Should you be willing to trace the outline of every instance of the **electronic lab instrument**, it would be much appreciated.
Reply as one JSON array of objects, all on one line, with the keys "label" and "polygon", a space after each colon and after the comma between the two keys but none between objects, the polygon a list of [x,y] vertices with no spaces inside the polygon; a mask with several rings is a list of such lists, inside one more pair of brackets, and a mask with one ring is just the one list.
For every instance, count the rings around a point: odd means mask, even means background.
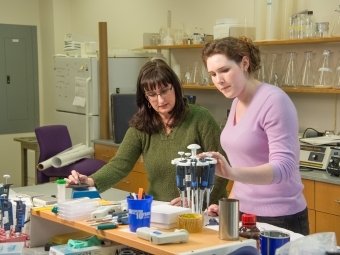
[{"label": "electronic lab instrument", "polygon": [[164,232],[154,229],[152,229],[148,227],[139,227],[141,228],[137,228],[136,233],[138,237],[149,241],[154,244],[179,243],[177,242],[183,243],[188,241],[189,235],[188,231],[184,229],[177,229],[173,232]]},{"label": "electronic lab instrument", "polygon": [[[191,150],[191,153],[186,153],[182,151],[178,152],[181,158],[176,158],[171,161],[172,165],[176,165],[176,183],[178,188],[181,193],[182,201],[182,207],[184,206],[183,201],[186,198],[189,206],[192,210],[192,212],[201,213],[203,205],[203,200],[204,192],[206,192],[206,196],[207,206],[210,202],[210,193],[213,187],[215,175],[215,167],[218,160],[211,158],[211,154],[207,153],[202,154],[206,157],[201,158],[197,157],[196,151],[201,148],[198,144],[191,144],[186,147]],[[198,168],[200,171],[200,176],[198,176]]]},{"label": "electronic lab instrument", "polygon": [[99,206],[96,210],[91,213],[91,219],[98,219],[103,218],[108,215],[113,213],[117,213],[122,212],[122,208],[120,204],[118,206],[118,204],[116,205],[107,205]]}]

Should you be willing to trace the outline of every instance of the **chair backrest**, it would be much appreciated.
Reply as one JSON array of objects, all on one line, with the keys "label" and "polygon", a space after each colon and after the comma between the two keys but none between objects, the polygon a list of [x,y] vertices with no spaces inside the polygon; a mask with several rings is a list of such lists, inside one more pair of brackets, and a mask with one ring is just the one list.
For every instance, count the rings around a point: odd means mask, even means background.
[{"label": "chair backrest", "polygon": [[35,132],[38,143],[39,144],[40,152],[39,162],[42,162],[69,148],[72,146],[72,143],[70,135],[68,131],[67,126],[63,125],[51,125],[47,126],[42,126],[35,129]]}]

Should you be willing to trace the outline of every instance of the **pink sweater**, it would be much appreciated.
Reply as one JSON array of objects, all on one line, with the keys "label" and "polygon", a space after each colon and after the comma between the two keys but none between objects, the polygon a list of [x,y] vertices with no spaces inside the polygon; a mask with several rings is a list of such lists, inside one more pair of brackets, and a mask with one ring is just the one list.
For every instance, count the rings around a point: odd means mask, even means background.
[{"label": "pink sweater", "polygon": [[300,147],[298,139],[298,119],[296,110],[294,105],[286,93],[279,88],[269,84],[261,84],[255,94],[249,107],[239,122],[234,127],[233,122],[235,115],[235,108],[239,99],[234,99],[226,126],[221,134],[221,144],[228,157],[232,167],[247,167],[258,166],[269,162],[274,172],[274,181],[269,185],[255,185],[237,182],[234,183],[234,192],[235,198],[240,200],[240,211],[246,213],[251,213],[261,216],[281,216],[294,214],[301,211],[306,208],[306,202],[302,193],[303,187],[299,170],[299,159]]}]

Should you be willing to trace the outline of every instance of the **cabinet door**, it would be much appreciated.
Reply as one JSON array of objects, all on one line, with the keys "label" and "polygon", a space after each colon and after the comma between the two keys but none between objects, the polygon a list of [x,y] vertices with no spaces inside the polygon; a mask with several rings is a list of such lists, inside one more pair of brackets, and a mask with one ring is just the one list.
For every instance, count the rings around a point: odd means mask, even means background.
[{"label": "cabinet door", "polygon": [[315,209],[315,205],[314,201],[315,197],[315,187],[314,189],[315,182],[311,180],[302,179],[302,184],[303,182],[304,188],[303,193],[306,199],[307,203],[308,210],[309,209]]},{"label": "cabinet door", "polygon": [[339,246],[340,242],[340,216],[332,215],[333,214],[324,213],[316,211],[316,233],[323,232],[335,232],[337,239],[337,243]]},{"label": "cabinet door", "polygon": [[312,234],[316,233],[316,229],[315,224],[316,226],[316,221],[315,217],[316,218],[315,214],[316,214],[315,210],[308,209],[308,216],[309,224],[310,234]]},{"label": "cabinet door", "polygon": [[315,182],[315,210],[317,211],[324,212],[340,216],[340,186],[338,185],[320,182]]},{"label": "cabinet door", "polygon": [[105,161],[107,163],[113,157],[114,157],[118,149],[118,147],[111,146],[100,144],[94,144],[94,148],[95,152],[94,157],[101,160]]}]

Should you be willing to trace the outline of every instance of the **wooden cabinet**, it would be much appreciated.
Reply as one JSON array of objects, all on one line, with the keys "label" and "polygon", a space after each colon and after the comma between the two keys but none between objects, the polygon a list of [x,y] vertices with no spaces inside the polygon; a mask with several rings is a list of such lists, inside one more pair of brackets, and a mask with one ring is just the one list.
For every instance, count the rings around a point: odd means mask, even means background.
[{"label": "wooden cabinet", "polygon": [[[145,189],[143,190],[148,190],[149,184],[146,173],[144,169],[143,160],[141,156],[136,163],[131,173],[126,177],[114,186],[114,188],[131,192],[138,192],[139,187]],[[95,158],[100,159],[108,163],[110,159],[115,156],[118,149],[118,147],[104,144],[94,143],[95,154]]]},{"label": "wooden cabinet", "polygon": [[306,198],[309,215],[310,233],[327,232],[335,232],[336,234],[338,245],[340,242],[340,186],[338,185],[327,183],[310,180],[302,179],[302,181],[305,187],[303,192]]}]

